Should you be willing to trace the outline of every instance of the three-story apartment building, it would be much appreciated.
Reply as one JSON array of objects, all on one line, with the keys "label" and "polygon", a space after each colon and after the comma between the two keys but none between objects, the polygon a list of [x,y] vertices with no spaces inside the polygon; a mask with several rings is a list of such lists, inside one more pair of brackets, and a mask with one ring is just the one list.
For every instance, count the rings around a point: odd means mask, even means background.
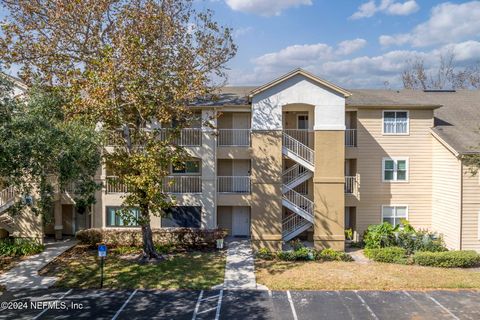
[{"label": "three-story apartment building", "polygon": [[[191,106],[202,120],[182,132],[178,142],[188,150],[192,159],[180,168],[171,168],[171,174],[166,178],[164,188],[175,197],[175,205],[164,218],[152,217],[152,228],[178,226],[207,228],[224,227],[234,236],[250,237],[255,247],[280,248],[283,242],[301,236],[314,242],[316,246],[343,250],[345,241],[344,230],[348,227],[361,233],[371,224],[386,222],[397,224],[405,217],[416,227],[434,230],[442,234],[449,248],[480,250],[480,179],[471,174],[462,161],[462,154],[479,152],[480,136],[476,130],[480,127],[480,95],[478,91],[439,92],[380,90],[346,90],[302,70],[295,70],[261,87],[224,87],[216,101],[199,102]],[[77,230],[90,227],[106,228],[126,226],[115,213],[122,203],[121,196],[129,189],[115,182],[114,173],[104,166],[97,177],[104,187],[96,195],[97,202],[88,212],[78,213],[68,196],[59,197],[55,209],[55,225],[44,231],[58,234],[72,234]],[[115,138],[109,145],[115,148]]]}]

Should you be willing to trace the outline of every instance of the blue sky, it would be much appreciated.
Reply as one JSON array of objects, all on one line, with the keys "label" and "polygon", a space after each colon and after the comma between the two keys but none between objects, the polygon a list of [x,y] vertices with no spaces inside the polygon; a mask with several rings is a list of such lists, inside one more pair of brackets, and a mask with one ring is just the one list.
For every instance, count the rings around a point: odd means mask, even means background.
[{"label": "blue sky", "polygon": [[237,56],[229,63],[229,85],[255,85],[263,83],[294,68],[302,67],[326,79],[348,88],[383,88],[388,81],[388,87],[401,87],[400,75],[408,60],[419,57],[425,60],[427,66],[433,70],[439,62],[439,56],[452,51],[459,66],[474,63],[480,59],[480,1],[379,0],[196,0],[197,8],[209,8],[214,10],[216,19],[221,23],[234,29],[235,41],[238,46]]}]

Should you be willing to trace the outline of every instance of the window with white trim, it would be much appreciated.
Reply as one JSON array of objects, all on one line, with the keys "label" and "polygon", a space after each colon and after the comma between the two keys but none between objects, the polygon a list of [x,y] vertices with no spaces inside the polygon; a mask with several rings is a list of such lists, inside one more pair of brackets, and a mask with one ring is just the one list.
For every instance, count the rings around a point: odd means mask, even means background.
[{"label": "window with white trim", "polygon": [[383,134],[409,134],[409,115],[408,111],[383,111]]},{"label": "window with white trim", "polygon": [[122,208],[117,206],[106,206],[107,222],[107,227],[134,227],[139,225],[135,222],[139,219],[139,209],[135,208],[123,209],[128,211],[130,213],[122,212]]},{"label": "window with white trim", "polygon": [[401,220],[404,219],[408,219],[408,207],[406,206],[382,206],[382,220],[383,222],[387,222],[393,225],[394,226],[401,224]]},{"label": "window with white trim", "polygon": [[201,162],[200,160],[188,160],[183,163],[176,166],[172,166],[172,174],[200,174]]},{"label": "window with white trim", "polygon": [[383,176],[383,181],[408,181],[408,158],[383,158],[382,164]]}]

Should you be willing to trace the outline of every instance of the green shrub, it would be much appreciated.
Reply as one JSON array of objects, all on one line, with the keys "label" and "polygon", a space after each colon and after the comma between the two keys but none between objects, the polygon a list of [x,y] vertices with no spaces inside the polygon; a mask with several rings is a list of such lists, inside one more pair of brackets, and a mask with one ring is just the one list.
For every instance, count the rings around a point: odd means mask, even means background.
[{"label": "green shrub", "polygon": [[423,266],[427,266],[449,268],[465,268],[477,266],[480,262],[480,255],[474,251],[448,251],[446,252],[417,252],[413,255],[413,259],[414,263]]},{"label": "green shrub", "polygon": [[295,251],[291,250],[287,251],[279,251],[277,254],[277,258],[281,260],[288,261],[296,261],[297,259],[297,257]]},{"label": "green shrub", "polygon": [[305,247],[302,247],[297,250],[294,251],[296,258],[297,261],[303,261],[314,260],[314,258],[315,254],[314,254],[313,250]]},{"label": "green shrub", "polygon": [[303,243],[300,239],[295,239],[293,240],[292,240],[288,243],[294,251],[300,250],[301,249],[305,247]]},{"label": "green shrub", "polygon": [[386,222],[378,225],[370,225],[364,233],[363,238],[364,243],[366,248],[371,249],[387,247],[396,245],[395,236],[395,231],[399,228],[394,227],[390,224]]},{"label": "green shrub", "polygon": [[345,229],[345,238],[348,240],[353,240],[353,231],[350,227],[349,229]]},{"label": "green shrub", "polygon": [[407,256],[407,252],[404,248],[398,247],[388,247],[384,248],[364,249],[364,255],[376,262],[392,263],[403,264],[407,264],[408,260]]},{"label": "green shrub", "polygon": [[9,238],[11,239],[6,239],[0,240],[0,256],[25,256],[37,254],[44,250],[45,246],[38,241],[34,239],[27,239],[17,238],[13,239]]},{"label": "green shrub", "polygon": [[[224,238],[227,234],[226,230],[222,229],[177,228],[163,228],[159,229],[152,229],[152,234],[154,245],[172,245],[176,247],[185,249],[190,248],[215,248],[217,239]],[[120,228],[98,229],[93,228],[76,232],[76,237],[82,244],[86,244],[96,248],[97,244],[103,243],[111,247],[117,247],[121,246],[132,247],[142,247],[142,236],[140,228]]]},{"label": "green shrub", "polygon": [[271,250],[267,248],[261,248],[257,251],[256,255],[259,259],[270,260],[274,260],[275,258],[275,254],[271,252]]},{"label": "green shrub", "polygon": [[333,250],[333,249],[328,248],[320,251],[316,251],[315,258],[316,260],[327,261],[353,261],[353,260],[350,255],[346,254],[346,253]]}]

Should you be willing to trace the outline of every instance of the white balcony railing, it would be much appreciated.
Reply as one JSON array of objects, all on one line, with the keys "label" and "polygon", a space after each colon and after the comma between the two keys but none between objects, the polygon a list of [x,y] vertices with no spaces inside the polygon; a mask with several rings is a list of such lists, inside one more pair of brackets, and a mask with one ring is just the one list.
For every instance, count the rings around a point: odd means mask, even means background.
[{"label": "white balcony railing", "polygon": [[250,146],[250,136],[251,132],[250,129],[218,129],[218,146]]},{"label": "white balcony railing", "polygon": [[[181,146],[201,146],[202,142],[202,128],[185,128],[181,129],[177,136],[175,136],[172,140],[173,143]],[[107,142],[107,147],[113,147],[123,145],[124,143],[122,132],[117,130],[109,134]],[[165,140],[172,135],[174,131],[168,128],[158,129],[158,138],[161,140]]]},{"label": "white balcony railing", "polygon": [[305,145],[311,147],[313,146],[313,131],[308,129],[284,129],[283,131],[290,136]]},{"label": "white balcony railing", "polygon": [[202,176],[168,176],[164,178],[163,187],[164,192],[171,193],[176,193],[180,194],[187,193],[202,193]]},{"label": "white balcony railing", "polygon": [[[173,143],[182,146],[201,146],[202,142],[202,128],[185,128],[180,130],[179,136],[173,138]],[[163,140],[167,139],[172,132],[172,129],[165,128],[160,130],[159,138]]]},{"label": "white balcony railing", "polygon": [[357,176],[345,176],[345,194],[349,194],[356,195],[358,194],[358,181]]},{"label": "white balcony railing", "polygon": [[119,178],[116,176],[107,176],[105,182],[105,192],[108,193],[126,193],[128,192],[128,188],[125,184],[120,182]]},{"label": "white balcony railing", "polygon": [[355,129],[346,129],[345,132],[345,146],[348,147],[357,147],[357,130]]},{"label": "white balcony railing", "polygon": [[250,176],[218,176],[218,193],[227,193],[248,194],[251,192],[251,183]]},{"label": "white balcony railing", "polygon": [[8,187],[0,191],[0,208],[7,204],[15,199],[15,190],[13,186],[9,187]]}]

